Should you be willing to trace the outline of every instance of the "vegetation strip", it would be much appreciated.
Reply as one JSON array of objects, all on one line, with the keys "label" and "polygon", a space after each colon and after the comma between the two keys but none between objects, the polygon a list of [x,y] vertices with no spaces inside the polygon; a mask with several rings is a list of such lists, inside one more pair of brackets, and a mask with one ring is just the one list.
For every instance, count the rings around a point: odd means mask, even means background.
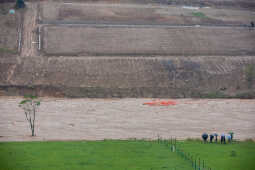
[{"label": "vegetation strip", "polygon": [[93,141],[59,142],[16,142],[0,143],[0,169],[8,170],[11,169],[27,170],[34,169],[45,169],[49,170],[64,169],[81,170],[79,169],[98,170],[153,170],[172,169],[181,170],[191,170],[189,163],[179,157],[174,153],[170,151],[156,141],[134,140],[127,140],[123,141],[119,140],[105,140],[103,141]]},{"label": "vegetation strip", "polygon": [[203,143],[199,140],[193,140],[177,141],[173,139],[171,140],[164,140],[160,139],[152,141],[142,140],[113,140],[93,141],[43,142],[8,142],[0,143],[0,159],[1,169],[7,170],[12,169],[27,169],[25,170],[34,169],[75,169],[106,170],[120,170],[118,169],[129,170],[137,169],[144,170],[158,170],[163,169],[170,170],[174,169],[175,170],[227,170],[252,170],[255,165],[254,161],[255,143],[252,141],[238,142],[236,141],[230,144],[208,143]]}]

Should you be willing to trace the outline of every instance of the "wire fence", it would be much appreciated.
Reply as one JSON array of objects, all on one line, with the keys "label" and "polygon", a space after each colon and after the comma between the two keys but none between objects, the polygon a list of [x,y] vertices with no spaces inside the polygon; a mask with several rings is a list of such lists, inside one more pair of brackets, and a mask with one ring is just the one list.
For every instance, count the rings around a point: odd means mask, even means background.
[{"label": "wire fence", "polygon": [[212,170],[212,168],[207,164],[205,160],[200,158],[200,157],[195,156],[188,152],[185,152],[181,147],[177,145],[177,141],[176,138],[171,138],[170,140],[166,140],[159,138],[157,140],[158,144],[160,144],[164,145],[168,148],[170,148],[171,152],[174,152],[183,159],[189,162],[192,169],[195,170]]}]

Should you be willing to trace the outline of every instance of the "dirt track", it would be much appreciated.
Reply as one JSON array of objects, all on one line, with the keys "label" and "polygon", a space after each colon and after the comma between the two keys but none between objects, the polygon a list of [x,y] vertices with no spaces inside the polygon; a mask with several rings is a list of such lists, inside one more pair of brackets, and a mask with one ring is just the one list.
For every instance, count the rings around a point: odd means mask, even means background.
[{"label": "dirt track", "polygon": [[32,56],[36,56],[36,43],[35,45],[36,39],[36,30],[37,26],[36,23],[36,19],[37,13],[36,15],[37,9],[37,4],[35,3],[27,3],[27,7],[28,9],[25,14],[25,17],[23,25],[23,41],[21,55],[23,57]]},{"label": "dirt track", "polygon": [[157,138],[158,135],[164,138],[176,137],[181,138],[185,138],[190,137],[195,138],[199,138],[201,133],[206,132],[213,133],[211,132],[226,133],[231,130],[235,132],[235,137],[238,139],[255,138],[255,100],[210,100],[178,99],[176,106],[151,106],[143,105],[144,102],[152,101],[154,99],[65,99],[43,98],[39,113],[37,117],[36,128],[37,137],[31,138],[27,122],[25,120],[24,114],[18,105],[22,98],[1,97],[0,100],[0,141],[18,141],[41,140],[79,140],[84,139],[89,140],[112,139],[141,138]]}]

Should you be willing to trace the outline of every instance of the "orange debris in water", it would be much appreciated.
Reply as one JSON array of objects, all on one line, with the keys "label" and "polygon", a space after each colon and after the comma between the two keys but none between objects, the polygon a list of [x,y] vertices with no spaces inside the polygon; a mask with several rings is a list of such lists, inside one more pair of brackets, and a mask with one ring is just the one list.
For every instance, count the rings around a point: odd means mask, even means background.
[{"label": "orange debris in water", "polygon": [[166,101],[155,101],[143,103],[144,105],[157,106],[165,106],[174,105],[178,104],[174,101],[170,100]]}]

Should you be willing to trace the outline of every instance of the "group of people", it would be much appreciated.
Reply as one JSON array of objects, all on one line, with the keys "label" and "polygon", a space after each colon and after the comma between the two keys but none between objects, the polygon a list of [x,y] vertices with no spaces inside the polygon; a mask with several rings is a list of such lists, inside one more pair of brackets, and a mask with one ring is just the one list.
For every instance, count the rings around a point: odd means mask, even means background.
[{"label": "group of people", "polygon": [[[233,137],[234,133],[232,132],[230,132],[227,134],[222,133],[220,136],[220,142],[222,144],[226,144],[226,142],[227,140],[229,144],[230,143],[233,141]],[[210,134],[210,135],[206,133],[203,133],[202,136],[203,141],[206,143],[209,136],[209,140],[211,144],[214,140],[216,144],[218,141],[218,137],[219,135],[216,133]]]}]

